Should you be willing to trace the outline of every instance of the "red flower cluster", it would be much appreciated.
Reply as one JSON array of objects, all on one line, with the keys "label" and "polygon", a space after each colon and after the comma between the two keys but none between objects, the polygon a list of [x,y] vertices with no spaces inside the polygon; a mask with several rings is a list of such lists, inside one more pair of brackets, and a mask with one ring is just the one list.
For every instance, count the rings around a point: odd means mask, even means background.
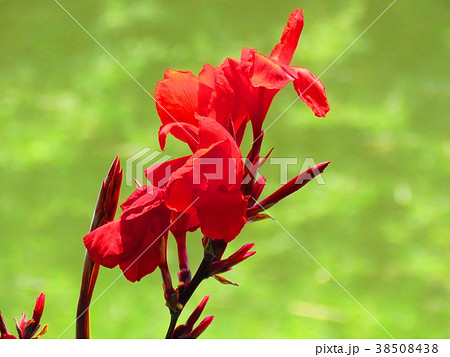
[{"label": "red flower cluster", "polygon": [[[27,321],[26,316],[23,312],[20,321],[15,320],[16,322],[16,329],[18,333],[18,339],[25,339],[39,338],[47,332],[48,326],[46,324],[38,334],[38,331],[40,327],[40,322],[43,312],[45,301],[45,294],[41,293],[38,297],[34,308],[32,318]],[[5,322],[0,311],[0,339],[17,339],[15,336],[10,334],[8,330]]]},{"label": "red flower cluster", "polygon": [[[198,76],[186,71],[167,70],[163,79],[156,86],[155,95],[157,110],[162,123],[159,133],[160,146],[164,149],[168,133],[188,144],[193,154],[150,167],[145,172],[151,185],[139,187],[121,206],[123,212],[120,218],[96,229],[83,238],[92,261],[110,268],[119,265],[127,279],[133,282],[152,272],[159,266],[164,270],[166,262],[166,247],[169,230],[176,237],[181,271],[187,271],[187,256],[185,250],[186,233],[199,228],[205,237],[215,240],[231,241],[238,235],[247,221],[262,211],[255,204],[264,187],[266,180],[261,176],[256,180],[256,171],[265,162],[259,157],[263,133],[262,126],[269,107],[276,93],[291,81],[300,97],[313,111],[316,116],[324,117],[329,109],[324,87],[315,75],[305,68],[289,66],[303,27],[303,15],[300,9],[291,14],[280,41],[269,56],[258,53],[255,49],[243,48],[240,59],[228,58],[216,68],[206,64]],[[240,149],[246,127],[250,121],[252,129],[254,141],[244,166]],[[247,249],[243,255],[214,267],[216,272],[228,270],[231,266],[251,255]],[[296,190],[291,187],[281,191],[273,198],[277,201]],[[322,172],[326,165],[322,165],[308,173],[309,177],[303,184]],[[170,291],[170,278],[163,273],[166,291]],[[266,199],[262,208],[270,206]]]}]

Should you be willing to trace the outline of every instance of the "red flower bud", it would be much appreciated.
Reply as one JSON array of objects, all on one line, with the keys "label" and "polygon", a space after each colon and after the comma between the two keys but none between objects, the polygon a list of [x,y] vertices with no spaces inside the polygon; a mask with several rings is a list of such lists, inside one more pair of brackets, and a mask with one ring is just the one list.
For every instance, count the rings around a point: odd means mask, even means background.
[{"label": "red flower bud", "polygon": [[[117,209],[122,179],[122,171],[119,158],[116,156],[100,189],[90,228],[90,232],[101,226],[113,221]],[[99,265],[92,260],[88,252],[86,251],[83,269],[82,280],[77,310],[76,329],[76,338],[90,338],[89,307],[99,270]]]},{"label": "red flower bud", "polygon": [[[45,294],[41,293],[38,297],[33,311],[33,316],[30,320],[26,321],[26,316],[23,312],[19,323],[16,319],[16,328],[20,339],[30,339],[34,337],[37,332],[40,326],[40,320],[42,316],[43,311],[45,302]],[[8,330],[5,322],[0,311],[0,339],[16,339],[16,337],[10,334]],[[40,338],[47,330],[48,325],[45,325],[42,330],[35,338]]]},{"label": "red flower bud", "polygon": [[16,337],[10,334],[7,327],[3,317],[0,310],[0,339],[16,339]]},{"label": "red flower bud", "polygon": [[243,246],[229,257],[225,259],[213,262],[210,267],[210,275],[214,275],[222,273],[231,270],[233,266],[234,266],[253,255],[257,252],[255,251],[248,252],[254,247],[254,243],[250,243]]},{"label": "red flower bud", "polygon": [[209,317],[205,317],[195,329],[191,332],[190,337],[190,338],[195,339],[199,337],[206,329],[211,323],[213,321],[214,317],[215,316],[207,316]]},{"label": "red flower bud", "polygon": [[120,161],[117,156],[114,160],[106,177],[102,184],[97,201],[97,203],[91,225],[90,231],[91,231],[109,222],[113,221],[117,209],[121,183],[122,181],[122,169],[120,165]]},{"label": "red flower bud", "polygon": [[208,295],[206,295],[199,304],[188,319],[185,325],[192,330],[192,329],[194,325],[197,321],[204,309],[208,301],[210,296]]},{"label": "red flower bud", "polygon": [[202,299],[202,300],[193,312],[188,319],[185,324],[179,325],[174,331],[171,338],[178,339],[187,339],[191,338],[194,339],[199,337],[211,323],[214,317],[215,316],[209,316],[203,319],[194,330],[193,326],[199,318],[205,307],[209,299],[209,294]]}]

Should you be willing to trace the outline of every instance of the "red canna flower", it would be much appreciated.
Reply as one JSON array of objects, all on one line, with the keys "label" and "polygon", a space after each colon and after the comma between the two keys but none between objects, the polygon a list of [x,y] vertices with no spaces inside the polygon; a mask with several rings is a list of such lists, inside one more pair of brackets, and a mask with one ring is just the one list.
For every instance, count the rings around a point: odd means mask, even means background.
[{"label": "red canna flower", "polygon": [[316,116],[324,117],[329,109],[324,86],[317,77],[305,68],[289,66],[297,45],[303,27],[304,21],[302,10],[298,9],[291,13],[287,24],[284,30],[279,44],[277,44],[269,57],[264,56],[253,49],[243,48],[240,61],[230,60],[230,69],[224,73],[237,92],[245,100],[252,123],[256,131],[260,131],[265,116],[275,94],[288,83],[293,82],[295,89],[301,98],[313,111]]},{"label": "red canna flower", "polygon": [[[329,110],[324,86],[316,76],[306,68],[289,66],[297,46],[304,22],[302,10],[298,9],[292,12],[279,42],[268,57],[258,53],[255,49],[243,48],[241,58],[237,60],[228,58],[215,69],[207,63],[197,77],[190,72],[167,70],[163,80],[157,84],[155,92],[158,113],[162,122],[160,141],[164,149],[165,136],[170,132],[180,140],[188,143],[191,148],[195,147],[198,126],[202,116],[210,117],[217,121],[235,137],[236,142],[240,145],[248,119],[252,122],[254,139],[259,138],[262,134],[262,125],[273,98],[287,84],[292,82],[299,96],[313,111],[316,116],[324,117]],[[258,153],[259,149],[255,148],[251,156],[252,160]]]},{"label": "red canna flower", "polygon": [[[193,154],[149,167],[145,172],[150,185],[139,186],[121,206],[123,212],[119,219],[114,220],[122,172],[117,159],[103,185],[92,226],[93,230],[83,238],[91,264],[112,268],[118,265],[127,279],[132,282],[138,281],[159,267],[162,275],[164,295],[171,314],[171,321],[166,338],[197,338],[212,322],[213,316],[206,317],[194,328],[209,298],[205,297],[184,324],[175,328],[178,318],[195,290],[204,279],[213,276],[221,283],[237,285],[219,275],[255,254],[253,244],[246,244],[227,258],[222,259],[228,243],[235,239],[247,222],[260,220],[270,217],[260,213],[297,190],[323,171],[329,163],[322,163],[302,173],[263,200],[257,202],[267,182],[263,176],[257,177],[258,171],[267,159],[272,150],[262,159],[260,155],[263,133],[263,123],[274,96],[291,81],[297,93],[318,117],[324,117],[329,110],[324,86],[315,75],[305,68],[290,66],[304,23],[302,9],[292,12],[279,42],[268,57],[253,49],[243,48],[240,59],[228,58],[215,68],[206,63],[197,77],[189,71],[167,70],[155,90],[156,107],[162,123],[158,134],[160,146],[164,150],[168,133],[188,144]],[[197,271],[191,280],[186,243],[187,232],[199,229],[203,234],[204,257]],[[179,285],[174,289],[167,259],[168,231],[174,235],[177,246],[179,265]],[[24,314],[17,326],[20,339],[36,334],[43,307],[43,300],[35,309],[32,320],[26,322]],[[250,120],[252,127],[254,140],[244,166],[240,149],[246,127]],[[1,338],[14,338],[8,331],[0,313],[0,326]]]},{"label": "red canna flower", "polygon": [[126,278],[133,282],[138,281],[146,275],[152,273],[159,265],[165,273],[167,289],[170,293],[169,276],[166,267],[166,248],[169,228],[175,236],[178,245],[183,281],[189,280],[190,274],[188,270],[187,254],[185,241],[187,232],[197,229],[199,225],[197,217],[192,214],[171,211],[165,204],[165,191],[171,172],[183,166],[189,157],[184,157],[150,167],[146,171],[147,176],[155,185],[138,187],[121,206],[123,213],[120,218],[105,224],[95,229],[84,237],[84,242],[91,259],[96,263],[109,268],[119,265]]},{"label": "red canna flower", "polygon": [[164,203],[165,190],[157,187],[141,186],[121,205],[123,212],[121,217],[96,229],[84,237],[84,242],[89,254],[93,261],[105,267],[112,268],[119,265],[125,276],[131,282],[139,281],[143,277],[156,269],[160,262],[160,245],[163,237],[167,237],[170,220],[170,211]]},{"label": "red canna flower", "polygon": [[[20,322],[15,319],[16,323],[16,330],[17,330],[19,339],[26,339],[39,338],[47,332],[48,326],[49,325],[45,325],[40,332],[36,335],[40,327],[40,321],[43,313],[45,302],[45,294],[41,293],[38,297],[34,308],[32,318],[27,321],[25,313],[22,313],[21,317]],[[10,334],[8,330],[5,322],[0,311],[0,339],[16,339],[16,337]]]}]

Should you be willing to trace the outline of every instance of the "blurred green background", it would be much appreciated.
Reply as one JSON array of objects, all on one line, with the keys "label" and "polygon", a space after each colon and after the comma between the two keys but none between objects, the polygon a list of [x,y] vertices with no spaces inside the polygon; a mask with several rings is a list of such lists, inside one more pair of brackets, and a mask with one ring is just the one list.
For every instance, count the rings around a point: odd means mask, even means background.
[{"label": "blurred green background", "polygon": [[[289,168],[292,177],[299,171],[304,158],[332,162],[324,176],[327,185],[312,183],[270,210],[272,215],[381,323],[395,338],[450,338],[450,257],[448,189],[450,147],[448,119],[449,78],[448,73],[448,3],[441,1],[400,0],[322,76],[332,109],[326,119],[318,118],[299,100],[267,131],[263,151],[276,147],[272,157],[297,157],[300,163]],[[100,185],[115,154],[123,161],[144,147],[158,149],[157,132],[160,123],[152,99],[53,1],[1,1],[0,19],[0,307],[12,331],[14,318],[24,312],[31,314],[35,299],[42,290],[48,295],[43,322],[51,324],[47,337],[56,339],[74,320],[84,252],[82,237],[87,231]],[[60,0],[64,7],[151,93],[167,67],[197,73],[205,62],[217,65],[226,57],[238,57],[243,46],[252,47],[267,55],[276,44],[291,10],[302,6],[305,16],[305,28],[292,64],[307,67],[318,75],[392,2],[360,0],[326,1],[248,1]],[[274,221],[249,224],[230,248],[237,248],[246,242],[256,242],[256,255],[225,275],[241,287],[225,286],[211,279],[203,283],[187,307],[190,312],[205,294],[212,294],[205,313],[216,317],[203,338],[382,338],[389,337]],[[110,287],[121,271],[102,268],[94,298],[109,287],[92,308],[93,338],[163,338],[170,318],[163,301],[158,271],[133,285],[122,277]],[[276,97],[266,121],[266,127],[297,97],[290,85]],[[266,194],[278,188],[279,166],[267,167],[262,171],[270,181]],[[189,241],[193,267],[199,263],[200,237],[194,234]],[[167,155],[186,155],[189,149],[170,138]],[[70,327],[61,338],[74,338],[74,326]],[[123,186],[121,202],[134,188]]]}]

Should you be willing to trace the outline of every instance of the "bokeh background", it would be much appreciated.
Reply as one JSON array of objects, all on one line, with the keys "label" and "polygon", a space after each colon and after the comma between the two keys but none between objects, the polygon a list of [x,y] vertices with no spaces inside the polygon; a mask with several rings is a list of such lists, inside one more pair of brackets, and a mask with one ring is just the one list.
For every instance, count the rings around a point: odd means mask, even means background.
[{"label": "bokeh background", "polygon": [[[436,0],[399,0],[322,76],[332,109],[326,119],[315,118],[310,110],[299,100],[267,131],[263,151],[275,146],[274,157],[297,157],[299,165],[290,167],[290,176],[298,173],[305,158],[333,162],[323,176],[327,185],[312,183],[270,210],[279,223],[347,289],[395,338],[450,338],[450,251],[448,189],[450,148],[448,118],[448,2]],[[48,296],[43,321],[51,325],[47,337],[56,338],[74,321],[84,250],[81,237],[87,232],[100,184],[115,154],[123,161],[144,147],[158,149],[157,134],[159,123],[153,100],[53,1],[1,1],[0,19],[0,307],[12,331],[14,318],[26,311],[30,315],[37,295],[43,290]],[[205,62],[217,65],[226,57],[238,57],[243,46],[252,47],[267,55],[276,44],[290,12],[299,7],[304,8],[305,26],[293,63],[321,74],[391,2],[362,0],[245,1],[61,0],[63,6],[151,93],[167,67],[197,73]],[[276,222],[270,220],[248,225],[230,248],[255,241],[257,254],[227,274],[228,278],[239,283],[241,287],[225,286],[212,279],[204,282],[187,307],[190,312],[206,293],[212,294],[205,312],[216,317],[204,338],[382,338],[389,337],[292,239]],[[133,285],[121,277],[92,307],[92,331],[95,338],[163,338],[169,319],[162,295],[158,271]],[[289,85],[276,98],[266,120],[267,127],[297,96]],[[119,276],[120,270],[101,269],[94,299]],[[266,193],[279,187],[279,168],[267,166],[263,171],[270,181]],[[189,242],[193,267],[199,263],[200,237],[194,234]],[[188,148],[170,139],[167,155],[186,155]],[[133,191],[133,187],[123,186],[121,201]],[[60,337],[74,338],[74,325]]]}]

